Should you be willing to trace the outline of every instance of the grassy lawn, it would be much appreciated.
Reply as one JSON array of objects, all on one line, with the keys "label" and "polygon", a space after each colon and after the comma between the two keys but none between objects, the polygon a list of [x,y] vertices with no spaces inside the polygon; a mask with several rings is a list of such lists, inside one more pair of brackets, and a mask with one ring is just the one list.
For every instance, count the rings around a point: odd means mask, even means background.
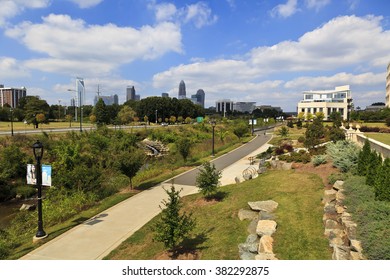
[{"label": "grassy lawn", "polygon": [[[48,124],[40,124],[38,129],[46,129],[65,128],[69,128],[69,122],[51,122]],[[18,130],[33,130],[34,128],[32,124],[29,125],[22,122],[13,122],[13,127],[15,131]],[[0,131],[10,131],[11,129],[11,122],[0,122]],[[79,122],[72,122],[71,127],[79,127]],[[82,125],[86,127],[90,127],[93,126],[89,123],[83,123]]]},{"label": "grassy lawn", "polygon": [[[217,260],[238,259],[238,244],[245,242],[248,233],[247,228],[250,221],[240,221],[236,215],[241,208],[249,209],[247,203],[248,201],[273,199],[280,204],[275,213],[275,219],[278,224],[277,230],[274,236],[274,251],[278,259],[294,260],[303,259],[331,259],[331,251],[328,244],[328,240],[323,235],[324,228],[322,223],[323,207],[320,201],[323,193],[323,185],[320,178],[316,175],[291,171],[270,171],[255,179],[236,185],[231,185],[220,188],[224,195],[223,200],[218,202],[205,202],[200,194],[191,195],[183,198],[184,210],[192,213],[198,223],[191,239],[185,241],[183,245],[187,248],[196,252],[200,259],[209,260]],[[157,216],[107,256],[107,259],[159,259],[165,252],[162,244],[154,242],[152,226],[159,216]]]},{"label": "grassy lawn", "polygon": [[390,134],[388,133],[364,133],[365,136],[373,139],[388,145],[390,145]]},{"label": "grassy lawn", "polygon": [[[289,128],[288,126],[289,132],[289,134],[287,138],[291,140],[298,140],[299,137],[304,136],[305,136],[306,128],[297,129],[295,125],[294,128]],[[279,145],[279,144],[282,139],[283,138],[278,135],[278,130],[281,128],[278,128],[274,130],[274,134],[273,138],[269,142],[269,144],[274,145]]]}]

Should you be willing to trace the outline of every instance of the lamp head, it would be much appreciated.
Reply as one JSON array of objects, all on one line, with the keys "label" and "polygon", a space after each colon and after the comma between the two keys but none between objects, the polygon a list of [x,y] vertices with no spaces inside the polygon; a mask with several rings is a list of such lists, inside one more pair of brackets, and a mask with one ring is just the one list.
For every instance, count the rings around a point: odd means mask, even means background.
[{"label": "lamp head", "polygon": [[43,155],[43,144],[38,140],[32,145],[34,146],[32,146],[35,159],[38,160],[42,159]]}]

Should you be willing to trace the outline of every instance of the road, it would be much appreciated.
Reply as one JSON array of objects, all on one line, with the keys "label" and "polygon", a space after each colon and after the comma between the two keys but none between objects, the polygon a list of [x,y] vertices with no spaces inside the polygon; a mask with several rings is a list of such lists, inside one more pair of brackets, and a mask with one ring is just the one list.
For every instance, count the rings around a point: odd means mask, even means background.
[{"label": "road", "polygon": [[[257,133],[257,137],[248,143],[220,157],[213,160],[212,162],[215,166],[218,171],[222,170],[228,166],[236,162],[265,144],[266,142],[270,140],[271,136],[265,134],[265,130]],[[172,179],[174,184],[183,185],[196,186],[196,177],[199,171],[198,169],[193,169],[189,171],[173,178],[168,182],[172,183]]]}]

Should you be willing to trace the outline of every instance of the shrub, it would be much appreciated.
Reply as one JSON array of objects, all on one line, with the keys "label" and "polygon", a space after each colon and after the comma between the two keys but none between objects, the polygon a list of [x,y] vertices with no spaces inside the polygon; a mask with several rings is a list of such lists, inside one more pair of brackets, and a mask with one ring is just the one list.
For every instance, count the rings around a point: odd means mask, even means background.
[{"label": "shrub", "polygon": [[382,165],[379,167],[376,178],[375,177],[374,185],[375,195],[376,199],[385,201],[390,201],[390,158],[386,158]]},{"label": "shrub", "polygon": [[298,139],[299,144],[300,143],[304,143],[305,139],[305,137],[304,136],[300,136]]},{"label": "shrub", "polygon": [[322,164],[325,164],[327,161],[327,156],[325,155],[317,155],[312,158],[312,162],[314,166],[318,166]]},{"label": "shrub", "polygon": [[339,180],[344,181],[348,179],[351,175],[350,173],[333,173],[328,176],[328,180],[329,184],[333,185],[335,182]]},{"label": "shrub", "polygon": [[180,242],[184,240],[195,227],[195,220],[191,218],[191,214],[180,213],[182,206],[179,195],[180,191],[176,191],[172,184],[170,191],[165,190],[169,197],[168,201],[164,200],[162,202],[164,207],[160,207],[162,211],[160,220],[154,225],[154,233],[155,231],[154,239],[155,241],[162,242],[167,249],[173,251]]},{"label": "shrub", "polygon": [[207,199],[212,198],[215,194],[216,196],[219,180],[221,177],[221,171],[217,171],[215,165],[210,163],[211,162],[205,162],[202,166],[196,178],[196,185],[200,190],[200,191]]},{"label": "shrub", "polygon": [[345,172],[356,170],[358,159],[359,149],[354,143],[346,141],[339,141],[335,143],[329,143],[327,146],[327,153],[332,160],[333,164],[336,168],[340,169],[340,171]]},{"label": "shrub", "polygon": [[373,188],[364,183],[365,179],[364,177],[354,176],[345,181],[344,185],[345,189],[344,193],[346,197],[344,202],[352,216],[354,221],[358,224],[357,229],[358,239],[361,240],[365,256],[369,259],[374,260],[390,260],[390,239],[387,237],[390,229],[390,203],[386,201],[376,201]]},{"label": "shrub", "polygon": [[363,132],[380,132],[380,128],[379,127],[375,127],[361,126],[360,131]]}]

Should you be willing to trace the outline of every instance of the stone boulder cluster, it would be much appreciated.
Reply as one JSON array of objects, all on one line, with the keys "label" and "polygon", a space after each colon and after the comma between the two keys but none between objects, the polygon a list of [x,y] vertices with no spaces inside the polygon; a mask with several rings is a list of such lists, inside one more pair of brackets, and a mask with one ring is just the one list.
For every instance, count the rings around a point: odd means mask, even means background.
[{"label": "stone boulder cluster", "polygon": [[357,231],[356,233],[357,224],[353,221],[344,204],[343,203],[345,197],[343,193],[343,181],[336,181],[334,184],[332,189],[324,191],[323,203],[325,204],[324,209],[323,221],[325,228],[324,234],[329,238],[329,244],[333,249],[333,253],[332,258],[335,260],[361,260],[365,259],[360,241],[357,240]]},{"label": "stone boulder cluster", "polygon": [[278,203],[271,200],[264,201],[248,202],[248,204],[251,210],[245,209],[240,209],[238,213],[238,218],[241,220],[251,220],[248,230],[249,234],[245,242],[238,245],[239,251],[240,259],[245,260],[277,260],[273,251],[273,240],[272,235],[276,232],[277,224],[274,220],[274,211],[278,208]]}]

